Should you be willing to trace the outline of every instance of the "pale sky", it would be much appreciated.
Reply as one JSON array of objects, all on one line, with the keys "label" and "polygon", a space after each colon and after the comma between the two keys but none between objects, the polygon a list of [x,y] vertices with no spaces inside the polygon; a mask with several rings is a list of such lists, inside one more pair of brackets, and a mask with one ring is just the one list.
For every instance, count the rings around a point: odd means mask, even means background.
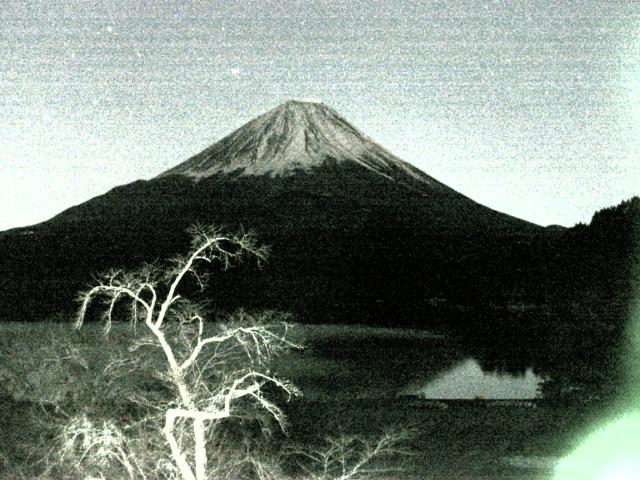
[{"label": "pale sky", "polygon": [[127,182],[150,178],[190,157],[252,118],[289,99],[323,101],[368,136],[437,179],[485,205],[536,223],[569,225],[588,221],[595,211],[640,193],[640,2],[632,0],[479,2],[327,1],[114,1],[65,1],[3,0],[0,4],[0,230],[42,221],[69,207]]}]

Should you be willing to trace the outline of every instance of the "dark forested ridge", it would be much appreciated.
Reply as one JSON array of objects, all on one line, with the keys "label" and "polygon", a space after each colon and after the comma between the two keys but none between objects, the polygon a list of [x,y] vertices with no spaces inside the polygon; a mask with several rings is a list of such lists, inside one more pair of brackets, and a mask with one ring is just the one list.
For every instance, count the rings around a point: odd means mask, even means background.
[{"label": "dark forested ridge", "polygon": [[566,302],[577,301],[599,311],[599,315],[605,318],[609,315],[628,315],[628,308],[638,286],[640,262],[640,197],[634,197],[615,206],[603,209],[595,213],[589,225],[579,224],[568,230],[560,239],[556,251],[558,277],[555,281],[557,287],[553,299],[557,302]]},{"label": "dark forested ridge", "polygon": [[[394,324],[420,320],[423,308],[438,302],[474,302],[501,297],[519,289],[523,268],[512,268],[531,243],[546,242],[544,229],[479,206],[465,197],[445,193],[429,196],[380,179],[359,166],[341,166],[276,178],[252,176],[214,176],[197,182],[179,175],[131,183],[64,212],[49,221],[33,227],[6,232],[0,236],[5,284],[2,312],[4,318],[39,319],[59,309],[69,310],[76,290],[91,278],[90,273],[113,267],[131,267],[141,262],[167,258],[185,249],[188,244],[187,227],[196,222],[226,225],[230,230],[253,229],[261,241],[271,246],[271,258],[262,271],[248,265],[225,277],[211,289],[218,292],[213,302],[230,305],[244,303],[289,309],[302,314],[301,319]],[[495,288],[499,280],[506,288]]]},{"label": "dark forested ridge", "polygon": [[178,175],[131,183],[64,212],[48,222],[29,228],[10,231],[1,235],[3,292],[2,318],[16,320],[39,320],[59,310],[72,311],[75,292],[91,279],[91,274],[112,267],[132,267],[142,262],[164,259],[184,250],[188,243],[186,228],[195,222],[220,224],[232,229],[253,229],[261,241],[271,246],[271,258],[262,269],[247,264],[213,279],[211,298],[214,306],[227,309],[239,304],[284,309],[298,314],[300,321],[328,321],[398,325],[429,325],[479,309],[519,310],[590,303],[611,315],[614,306],[620,313],[630,298],[635,234],[637,230],[637,198],[597,213],[589,226],[579,225],[569,229],[546,229],[491,211],[463,197],[428,197],[402,188],[391,182],[372,182],[368,170],[346,166],[283,177],[215,176],[196,182]]}]

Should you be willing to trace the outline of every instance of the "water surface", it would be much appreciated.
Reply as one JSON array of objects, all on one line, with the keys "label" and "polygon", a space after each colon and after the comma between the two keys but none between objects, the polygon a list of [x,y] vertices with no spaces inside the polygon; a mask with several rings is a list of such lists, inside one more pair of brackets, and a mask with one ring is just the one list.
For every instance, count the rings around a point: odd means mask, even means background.
[{"label": "water surface", "polygon": [[523,374],[513,374],[484,371],[477,360],[470,358],[458,363],[448,370],[432,378],[426,378],[422,384],[414,384],[401,391],[400,394],[412,394],[428,399],[533,399],[538,397],[538,390],[542,380],[531,368],[527,368]]},{"label": "water surface", "polygon": [[287,358],[282,365],[282,374],[298,385],[309,399],[394,398],[400,395],[416,395],[433,399],[535,399],[542,378],[534,374],[524,355],[506,353],[504,357],[495,352],[477,348],[476,354],[465,346],[443,335],[435,335],[423,330],[383,329],[348,326],[304,327],[306,349]]}]

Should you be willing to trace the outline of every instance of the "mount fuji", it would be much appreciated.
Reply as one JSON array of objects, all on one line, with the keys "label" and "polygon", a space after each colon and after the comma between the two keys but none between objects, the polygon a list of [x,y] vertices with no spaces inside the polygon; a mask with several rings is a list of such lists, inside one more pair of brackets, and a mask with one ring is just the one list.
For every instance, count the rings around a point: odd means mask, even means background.
[{"label": "mount fuji", "polygon": [[263,270],[242,264],[231,274],[215,277],[209,294],[213,307],[225,309],[238,305],[284,309],[298,314],[301,320],[376,323],[421,322],[435,306],[444,304],[461,308],[468,304],[508,301],[510,293],[526,291],[540,279],[539,248],[550,234],[544,228],[480,205],[399,158],[365,136],[332,109],[320,103],[289,101],[258,117],[195,156],[149,180],[141,180],[124,185],[63,212],[41,224],[0,233],[0,268],[3,296],[0,312],[1,319],[42,319],[56,312],[72,310],[75,292],[89,281],[93,273],[112,267],[130,268],[142,262],[166,259],[184,250],[189,243],[185,231],[194,222],[255,230],[260,241],[271,246],[271,258]]},{"label": "mount fuji", "polygon": [[396,157],[358,131],[332,109],[322,104],[306,102],[289,101],[249,122],[219,142],[183,163],[165,172],[161,176],[176,174],[185,175],[196,179],[213,175],[237,172],[246,175],[284,176],[300,171],[306,171],[330,164],[353,163],[391,180],[407,179],[437,188],[447,188],[409,164]]}]

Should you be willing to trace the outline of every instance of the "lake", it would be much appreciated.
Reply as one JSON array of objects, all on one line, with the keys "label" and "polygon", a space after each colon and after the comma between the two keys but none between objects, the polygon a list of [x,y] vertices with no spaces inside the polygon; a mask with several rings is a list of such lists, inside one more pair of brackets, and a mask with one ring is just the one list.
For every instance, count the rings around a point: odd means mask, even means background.
[{"label": "lake", "polygon": [[542,382],[542,378],[533,373],[532,368],[527,368],[523,374],[514,374],[494,372],[488,372],[482,369],[477,359],[470,358],[463,361],[434,378],[426,379],[422,383],[411,385],[401,391],[399,395],[414,395],[427,399],[453,400],[468,399],[485,399],[489,400],[506,399],[534,399],[538,397],[538,390]]},{"label": "lake", "polygon": [[[305,351],[293,353],[280,363],[281,373],[299,386],[308,399],[338,400],[355,398],[364,399],[394,398],[400,395],[411,395],[432,399],[532,399],[537,397],[542,378],[535,374],[532,366],[522,365],[522,358],[511,360],[507,356],[491,363],[470,354],[469,349],[448,337],[423,330],[378,328],[353,326],[313,326],[301,326],[302,331],[300,341],[306,345]],[[497,365],[501,368],[487,368]]]}]

